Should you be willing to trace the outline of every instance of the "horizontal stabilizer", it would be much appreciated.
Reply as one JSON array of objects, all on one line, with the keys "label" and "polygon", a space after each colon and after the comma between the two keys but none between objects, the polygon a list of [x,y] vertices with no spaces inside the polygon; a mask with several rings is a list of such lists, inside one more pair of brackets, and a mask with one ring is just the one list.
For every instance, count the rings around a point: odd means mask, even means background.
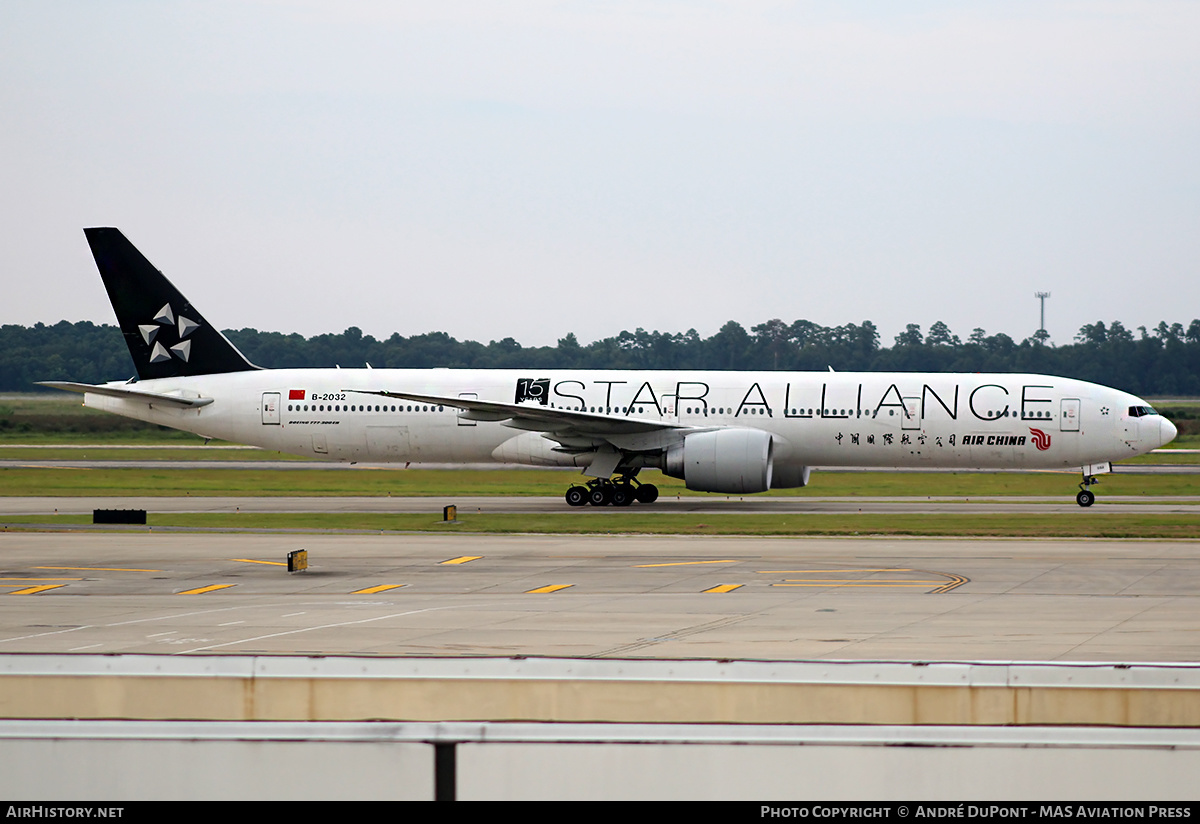
[{"label": "horizontal stabilizer", "polygon": [[59,381],[40,381],[37,385],[83,394],[90,393],[152,404],[158,404],[184,408],[193,408],[200,407],[213,403],[213,398],[193,397],[184,397],[179,395],[156,393],[126,388],[125,386],[103,385],[93,385],[82,383]]}]

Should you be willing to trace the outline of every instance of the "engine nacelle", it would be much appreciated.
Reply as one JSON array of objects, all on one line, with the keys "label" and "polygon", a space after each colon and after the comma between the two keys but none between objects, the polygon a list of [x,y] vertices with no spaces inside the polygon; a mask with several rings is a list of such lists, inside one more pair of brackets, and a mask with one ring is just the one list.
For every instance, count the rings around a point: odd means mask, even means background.
[{"label": "engine nacelle", "polygon": [[771,481],[771,489],[785,489],[805,487],[809,482],[811,467],[807,466],[802,466],[781,462],[774,466]]},{"label": "engine nacelle", "polygon": [[771,487],[773,462],[772,435],[761,430],[741,429],[721,429],[715,431],[694,433],[686,436],[683,443],[668,449],[663,462],[663,474],[685,480],[688,490],[739,494],[763,492]]}]

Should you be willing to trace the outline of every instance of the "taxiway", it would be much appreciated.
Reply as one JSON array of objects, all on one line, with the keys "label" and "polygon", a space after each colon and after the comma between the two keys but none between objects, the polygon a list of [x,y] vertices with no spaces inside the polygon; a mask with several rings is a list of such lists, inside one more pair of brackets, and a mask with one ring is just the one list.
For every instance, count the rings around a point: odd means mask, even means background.
[{"label": "taxiway", "polygon": [[[0,652],[457,656],[522,656],[800,660],[1200,661],[1200,543],[1171,541],[747,538],[604,536],[110,534],[81,532],[0,534]],[[283,564],[288,550],[308,549],[310,570],[289,574]]]}]

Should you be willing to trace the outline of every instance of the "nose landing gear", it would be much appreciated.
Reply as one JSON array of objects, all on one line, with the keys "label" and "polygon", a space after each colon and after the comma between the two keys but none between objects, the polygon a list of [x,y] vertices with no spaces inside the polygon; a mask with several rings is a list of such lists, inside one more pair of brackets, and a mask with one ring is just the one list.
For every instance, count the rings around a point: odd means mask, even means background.
[{"label": "nose landing gear", "polygon": [[629,506],[635,501],[645,504],[653,503],[658,497],[658,488],[653,484],[641,484],[632,476],[618,476],[614,479],[595,478],[582,485],[575,485],[566,490],[565,499],[570,506],[583,506],[589,503],[594,506],[605,506],[609,504],[620,507]]},{"label": "nose landing gear", "polygon": [[1095,501],[1095,495],[1088,487],[1099,483],[1099,479],[1095,476],[1085,474],[1079,486],[1080,490],[1075,499],[1080,507],[1091,507]]}]

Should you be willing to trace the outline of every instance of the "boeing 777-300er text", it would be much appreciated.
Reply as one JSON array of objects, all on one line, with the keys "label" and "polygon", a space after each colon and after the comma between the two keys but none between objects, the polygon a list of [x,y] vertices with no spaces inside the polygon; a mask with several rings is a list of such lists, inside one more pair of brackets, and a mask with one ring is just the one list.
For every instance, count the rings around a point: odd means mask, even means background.
[{"label": "boeing 777-300er text", "polygon": [[83,393],[86,406],[210,437],[328,460],[461,463],[497,462],[544,466],[578,466],[585,478],[565,492],[569,505],[653,503],[658,488],[636,480],[641,468],[657,468],[694,490],[741,495],[806,485],[812,466],[991,469],[1075,469],[1083,473],[1077,503],[1086,507],[1095,502],[1091,486],[1112,461],[1131,458],[1172,441],[1177,429],[1144,401],[1126,392],[1078,380],[1029,374],[976,374],[424,369],[263,369],[252,364],[115,228],[84,230],[137,370],[136,379],[95,385],[49,380],[42,385]]}]

